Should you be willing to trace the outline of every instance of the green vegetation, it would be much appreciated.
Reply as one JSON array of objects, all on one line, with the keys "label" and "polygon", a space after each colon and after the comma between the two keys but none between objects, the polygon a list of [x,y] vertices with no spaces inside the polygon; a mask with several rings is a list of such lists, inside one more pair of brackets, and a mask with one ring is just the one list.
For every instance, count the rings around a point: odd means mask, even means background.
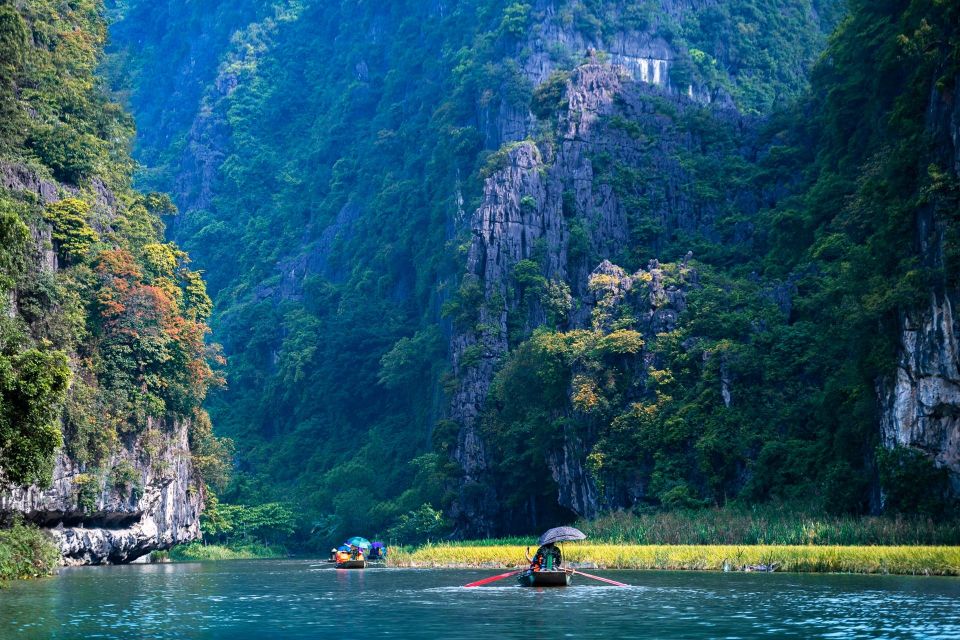
[{"label": "green vegetation", "polygon": [[178,562],[195,562],[268,558],[279,558],[286,557],[287,551],[281,546],[271,546],[254,543],[225,546],[219,545],[207,545],[199,543],[175,546],[169,553],[169,559]]},{"label": "green vegetation", "polygon": [[[199,450],[197,465],[206,480],[217,483],[229,464],[228,445],[213,436],[201,406],[208,388],[220,380],[212,367],[218,354],[206,341],[211,303],[200,274],[190,268],[187,255],[164,240],[162,216],[175,212],[168,197],[134,191],[131,185],[133,163],[127,152],[133,123],[107,95],[94,73],[102,60],[107,28],[100,3],[92,0],[69,2],[30,0],[26,2],[0,1],[0,173],[16,178],[3,183],[26,186],[0,189],[0,479],[1,483],[49,485],[56,452],[63,448],[84,471],[74,479],[76,509],[86,513],[96,512],[106,487],[116,489],[129,500],[139,499],[143,481],[127,461],[109,469],[105,464],[124,437],[145,431],[151,418],[195,418],[190,440]],[[33,527],[16,522],[0,531],[0,579],[48,575],[60,558],[48,537]]]},{"label": "green vegetation", "polygon": [[[88,471],[77,481],[77,506],[92,511],[110,472],[112,483],[134,497],[142,488],[130,468],[100,469],[123,436],[144,431],[150,418],[197,417],[192,440],[207,442],[202,458],[221,457],[200,406],[209,387],[220,381],[212,366],[218,355],[206,342],[211,304],[200,274],[190,268],[188,255],[163,240],[164,226],[159,216],[176,213],[168,196],[135,192],[130,185],[133,163],[127,152],[133,123],[109,97],[94,74],[102,59],[107,30],[100,2],[89,0],[66,3],[34,0],[27,2],[0,2],[0,170],[28,183],[26,189],[0,189],[0,451],[0,480],[17,484],[49,484],[55,453],[61,446]],[[208,461],[197,465],[213,478],[223,474]]]},{"label": "green vegetation", "polygon": [[608,514],[592,521],[581,521],[577,525],[590,539],[604,542],[649,545],[819,545],[842,546],[939,546],[960,544],[960,523],[955,520],[940,522],[928,518],[859,516],[832,516],[811,509],[807,511],[782,505],[763,505],[746,509],[734,507],[635,514],[620,512]]},{"label": "green vegetation", "polygon": [[[839,514],[878,511],[882,492],[886,511],[941,518],[953,508],[947,473],[917,451],[879,449],[877,382],[892,372],[901,317],[928,301],[930,293],[954,287],[947,264],[917,254],[916,213],[932,205],[947,225],[955,224],[956,179],[935,151],[926,119],[931,90],[952,91],[960,56],[951,32],[959,14],[953,4],[918,1],[904,7],[857,1],[814,71],[811,92],[795,107],[771,119],[763,135],[772,141],[767,157],[748,164],[729,146],[734,137],[721,121],[703,110],[672,111],[673,125],[703,140],[699,153],[678,156],[690,177],[690,198],[707,206],[716,201],[720,241],[645,225],[651,189],[636,165],[605,152],[592,159],[600,183],[609,182],[636,214],[634,254],[623,256],[624,267],[641,267],[653,241],[660,255],[679,255],[693,246],[696,262],[659,265],[664,283],[688,290],[675,330],[659,332],[643,345],[643,358],[594,350],[571,354],[562,345],[579,333],[540,329],[512,351],[494,381],[485,423],[494,458],[493,484],[502,503],[514,508],[539,495],[542,506],[556,490],[547,458],[567,441],[593,442],[585,457],[602,506],[633,505],[640,509],[690,509],[738,500],[753,504],[774,500],[815,502],[814,511]],[[656,293],[649,274],[639,273],[640,294],[625,298],[614,282],[590,283],[599,296],[593,326],[598,342],[637,328]],[[746,218],[726,184],[752,185],[762,191],[790,179],[797,183],[789,195],[757,213],[758,232],[744,239],[735,232]],[[615,118],[610,124],[642,137],[644,119],[634,128]],[[879,60],[889,82],[877,83],[875,64]],[[869,118],[850,115],[869,109]]]},{"label": "green vegetation", "polygon": [[26,525],[16,519],[9,528],[0,528],[0,588],[5,580],[34,578],[51,575],[60,562],[60,555],[48,536],[32,525]]},{"label": "green vegetation", "polygon": [[[649,514],[732,505],[802,504],[817,532],[830,540],[911,533],[840,517],[888,510],[914,522],[943,518],[953,507],[945,474],[909,450],[879,451],[877,384],[893,371],[900,320],[937,290],[955,290],[956,176],[927,130],[931,96],[952,92],[958,64],[955,3],[786,0],[739,0],[662,13],[654,2],[561,2],[549,13],[523,1],[469,0],[441,12],[417,2],[355,6],[239,0],[228,10],[197,3],[118,2],[117,51],[108,63],[139,119],[145,187],[177,190],[184,211],[170,232],[206,271],[214,301],[211,324],[226,353],[228,388],[214,391],[208,404],[217,432],[236,441],[240,472],[229,482],[222,458],[230,452],[203,419],[194,446],[226,512],[284,503],[293,515],[271,536],[314,549],[360,531],[427,539],[458,531],[443,514],[471,492],[496,494],[503,530],[529,531],[536,523],[574,518],[559,504],[551,461],[562,447],[575,447],[602,510],[628,507],[642,523]],[[556,185],[569,238],[561,277],[542,243],[506,267],[503,284],[461,276],[472,242],[468,217],[481,200],[484,179],[504,168],[519,145],[530,145],[548,174],[556,153],[569,80],[588,52],[550,49],[551,72],[537,87],[526,72],[539,39],[554,27],[582,38],[605,63],[604,42],[627,29],[662,37],[676,51],[669,82],[681,94],[691,83],[717,100],[708,106],[645,87],[619,97],[597,127],[617,142],[587,149],[596,193],[612,193],[626,221],[625,242],[611,240],[571,184]],[[481,338],[462,351],[457,379],[448,366],[449,334],[491,335],[480,318],[505,315],[508,354],[500,360],[479,424],[488,449],[489,475],[464,486],[453,454],[459,426],[444,418],[452,392],[493,357]],[[188,319],[212,313],[198,276],[154,238],[135,249],[137,283],[170,294]],[[179,346],[127,341],[123,352],[141,354],[154,376],[140,379],[148,393],[118,399],[128,415],[197,410],[198,397],[156,357]],[[942,265],[917,255],[917,212],[932,207],[947,230]],[[71,261],[96,239],[61,213],[59,250]],[[584,290],[584,276],[605,258],[633,273],[629,294],[603,273]],[[647,333],[652,305],[661,310],[680,291],[677,320]],[[786,541],[804,540],[800,524],[753,524]],[[60,173],[82,172],[85,159],[50,152]],[[527,132],[506,134],[497,126],[522,121],[528,111],[538,120]],[[544,202],[527,193],[515,195],[524,216]],[[102,367],[122,383],[127,359]],[[229,538],[213,514],[206,521],[222,542]],[[577,314],[587,298],[597,301],[592,319]],[[199,53],[189,44],[202,35],[212,46]],[[723,111],[728,95],[746,119]],[[723,536],[720,524],[705,524],[707,535]],[[665,262],[642,272],[653,257]]]},{"label": "green vegetation", "polygon": [[[359,528],[382,532],[415,520],[424,503],[437,510],[449,506],[456,474],[443,449],[426,465],[410,461],[425,460],[450,381],[444,346],[435,327],[437,307],[459,327],[475,325],[483,291],[472,281],[455,282],[462,264],[446,230],[459,192],[466,212],[477,208],[482,178],[503,164],[508,149],[487,149],[475,109],[528,108],[547,121],[564,105],[565,83],[577,57],[556,51],[560,69],[535,91],[520,71],[527,52],[510,53],[516,43],[550,23],[597,37],[613,34],[619,25],[678,34],[697,32],[696,20],[708,22],[726,46],[725,25],[745,23],[762,39],[775,21],[778,37],[790,38],[789,61],[758,56],[769,41],[745,40],[736,47],[737,63],[751,84],[767,83],[782,97],[798,94],[825,30],[811,20],[808,1],[792,3],[782,22],[750,1],[727,3],[713,15],[689,15],[670,23],[644,4],[613,18],[597,3],[567,3],[552,18],[528,3],[472,0],[439,15],[420,2],[383,8],[284,5],[274,12],[268,3],[246,0],[224,14],[196,4],[182,4],[158,21],[154,3],[124,3],[114,35],[119,51],[111,62],[117,84],[128,94],[140,125],[139,155],[150,167],[142,179],[151,189],[173,186],[199,92],[215,83],[218,64],[236,76],[237,89],[226,95],[211,93],[212,121],[229,132],[214,198],[198,201],[199,183],[180,193],[186,209],[172,233],[206,269],[216,303],[213,327],[228,356],[228,391],[215,393],[209,406],[218,432],[235,439],[245,472],[219,494],[223,501],[240,504],[289,500],[303,517],[297,524],[299,542],[343,537]],[[552,321],[562,323],[571,303],[568,283],[517,280],[531,305],[548,304]],[[172,43],[189,41],[202,23],[216,48],[190,54],[193,74],[174,92],[168,70],[190,49]],[[276,266],[310,253],[322,261],[301,280],[285,281]],[[773,99],[745,86],[741,94],[762,109]],[[385,33],[373,46],[363,35],[375,25]],[[173,92],[186,100],[160,109]],[[389,68],[371,64],[371,56],[390,61]],[[738,75],[724,81],[740,88]],[[332,247],[324,229],[336,234]],[[479,363],[479,350],[466,355]]]}]

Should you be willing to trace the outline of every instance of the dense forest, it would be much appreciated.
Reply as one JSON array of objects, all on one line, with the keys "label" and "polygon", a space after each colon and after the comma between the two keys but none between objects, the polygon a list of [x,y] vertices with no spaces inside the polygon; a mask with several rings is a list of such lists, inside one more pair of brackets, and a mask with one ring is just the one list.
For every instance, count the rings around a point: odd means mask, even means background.
[{"label": "dense forest", "polygon": [[[298,527],[302,542],[361,529],[402,537],[527,532],[544,523],[620,509],[644,510],[784,502],[833,513],[944,513],[953,500],[957,383],[953,321],[934,329],[947,346],[935,397],[911,418],[896,403],[911,390],[903,336],[950,310],[956,297],[957,130],[958,8],[936,1],[532,2],[310,2],[152,3],[129,0],[109,5],[115,24],[106,73],[137,119],[141,186],[172,193],[182,212],[167,230],[203,271],[215,302],[211,324],[227,358],[227,386],[207,402],[216,430],[236,443],[236,471],[218,497],[225,504],[285,503],[304,516]],[[939,436],[912,440],[895,435],[905,422],[928,420]]]},{"label": "dense forest", "polygon": [[816,513],[948,517],[960,491],[960,377],[953,311],[960,283],[960,6],[945,0],[460,0],[416,1],[193,0],[0,0],[0,289],[0,468],[5,484],[54,486],[42,510],[23,492],[0,498],[0,510],[33,513],[38,524],[103,526],[113,561],[142,555],[150,545],[108,533],[146,512],[163,524],[160,547],[194,538],[201,502],[207,539],[230,542],[236,535],[326,550],[340,536],[362,533],[399,540],[520,533],[603,514],[779,505]]}]

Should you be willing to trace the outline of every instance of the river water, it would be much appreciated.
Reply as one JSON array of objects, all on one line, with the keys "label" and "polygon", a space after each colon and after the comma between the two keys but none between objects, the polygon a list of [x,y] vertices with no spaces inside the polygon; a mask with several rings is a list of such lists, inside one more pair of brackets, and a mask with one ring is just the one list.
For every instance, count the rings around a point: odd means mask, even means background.
[{"label": "river water", "polygon": [[626,588],[608,586],[577,576],[570,588],[536,590],[518,587],[511,579],[468,590],[459,585],[499,572],[472,570],[369,569],[361,571],[337,570],[307,559],[63,569],[56,578],[15,583],[0,592],[0,638],[211,638],[265,640],[275,638],[448,638],[453,639],[668,638],[960,638],[960,579],[830,575],[732,574],[685,572],[596,572],[632,585]]}]

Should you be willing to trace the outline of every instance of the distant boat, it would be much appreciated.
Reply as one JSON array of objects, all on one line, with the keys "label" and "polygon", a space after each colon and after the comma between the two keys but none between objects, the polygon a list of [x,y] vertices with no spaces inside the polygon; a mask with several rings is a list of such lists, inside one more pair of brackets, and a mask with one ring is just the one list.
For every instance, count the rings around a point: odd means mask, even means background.
[{"label": "distant boat", "polygon": [[366,561],[362,559],[358,559],[356,560],[348,560],[336,563],[336,569],[364,569],[366,565]]},{"label": "distant boat", "polygon": [[572,573],[567,571],[561,570],[548,571],[544,570],[536,571],[529,569],[521,573],[517,578],[519,585],[526,587],[562,587],[571,585]]}]

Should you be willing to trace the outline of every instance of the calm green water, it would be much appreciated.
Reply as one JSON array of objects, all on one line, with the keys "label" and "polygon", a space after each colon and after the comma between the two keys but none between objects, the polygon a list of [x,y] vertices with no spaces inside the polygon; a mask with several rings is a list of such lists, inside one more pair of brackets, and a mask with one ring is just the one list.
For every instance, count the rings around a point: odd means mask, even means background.
[{"label": "calm green water", "polygon": [[609,587],[578,577],[571,588],[547,590],[523,589],[506,580],[487,587],[464,589],[458,585],[495,573],[480,571],[379,569],[340,571],[304,559],[66,569],[57,578],[15,584],[0,593],[0,638],[400,638],[546,638],[815,638],[960,638],[960,579],[927,578],[632,572],[605,572],[601,574],[634,585],[628,588]]}]

